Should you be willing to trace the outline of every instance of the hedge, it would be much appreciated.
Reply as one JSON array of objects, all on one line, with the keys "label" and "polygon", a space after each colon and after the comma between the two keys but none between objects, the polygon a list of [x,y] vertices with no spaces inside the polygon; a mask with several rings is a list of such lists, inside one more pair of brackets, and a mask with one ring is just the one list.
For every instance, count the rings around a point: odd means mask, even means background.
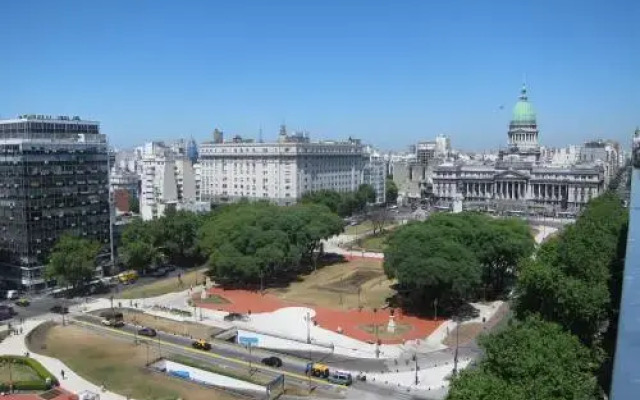
[{"label": "hedge", "polygon": [[[54,385],[58,386],[59,382],[57,378],[45,368],[36,360],[32,358],[21,356],[3,355],[5,356],[0,356],[0,363],[9,362],[20,364],[25,364],[36,372],[36,373],[43,381],[17,381],[13,383],[14,390],[48,390]],[[4,383],[0,383],[0,391],[6,391],[9,389],[9,385]],[[47,380],[48,378],[51,384],[47,385]]]}]

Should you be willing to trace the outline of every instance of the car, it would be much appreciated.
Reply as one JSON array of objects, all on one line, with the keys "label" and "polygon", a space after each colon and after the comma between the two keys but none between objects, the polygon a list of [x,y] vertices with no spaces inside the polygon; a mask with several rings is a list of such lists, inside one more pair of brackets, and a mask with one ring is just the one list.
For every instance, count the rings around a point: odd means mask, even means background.
[{"label": "car", "polygon": [[138,335],[151,337],[155,337],[157,335],[157,331],[155,329],[148,327],[143,327],[137,331]]},{"label": "car", "polygon": [[211,344],[204,340],[200,339],[198,340],[197,340],[192,343],[192,347],[196,349],[201,350],[207,351],[211,350]]},{"label": "car", "polygon": [[272,357],[267,357],[262,359],[261,361],[264,365],[272,367],[279,368],[283,365],[282,361],[279,357],[271,356]]},{"label": "car", "polygon": [[125,321],[113,319],[106,319],[106,318],[101,321],[101,322],[103,325],[116,328],[122,327],[125,325],[124,322]]},{"label": "car", "polygon": [[353,383],[353,379],[351,374],[346,372],[335,372],[330,375],[327,379],[330,383],[347,386],[351,385]]},{"label": "car", "polygon": [[166,264],[162,266],[163,269],[168,272],[172,272],[176,270],[178,268],[174,265],[168,264]]},{"label": "car", "polygon": [[56,306],[51,307],[50,312],[58,314],[67,314],[69,313],[69,309],[70,308],[59,305],[54,305]]},{"label": "car", "polygon": [[18,306],[22,307],[26,307],[30,305],[30,301],[28,299],[22,298],[18,300],[17,300],[15,304]]},{"label": "car", "polygon": [[224,319],[224,320],[229,322],[232,321],[246,321],[247,319],[248,318],[244,315],[239,313],[231,312],[222,318]]},{"label": "car", "polygon": [[166,268],[160,267],[149,273],[151,274],[148,274],[152,277],[162,277],[166,276],[168,272]]}]

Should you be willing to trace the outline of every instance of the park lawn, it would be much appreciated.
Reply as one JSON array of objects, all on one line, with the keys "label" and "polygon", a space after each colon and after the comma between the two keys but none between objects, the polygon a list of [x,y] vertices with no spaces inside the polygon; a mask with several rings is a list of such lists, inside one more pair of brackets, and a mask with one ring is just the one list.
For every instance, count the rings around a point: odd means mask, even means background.
[{"label": "park lawn", "polygon": [[[104,384],[106,389],[127,397],[142,400],[174,400],[178,398],[189,400],[233,400],[241,398],[225,391],[204,387],[197,384],[170,377],[148,370],[144,367],[147,359],[148,347],[143,345],[135,346],[133,342],[100,335],[73,325],[64,327],[57,325],[50,328],[43,326],[37,328],[30,344],[31,351],[59,359],[84,378],[99,386]],[[158,358],[156,348],[150,345],[150,359]]]},{"label": "park lawn", "polygon": [[368,236],[359,240],[354,248],[361,249],[368,252],[384,252],[386,245],[386,241],[389,236],[389,231],[384,231],[383,233],[373,236]]},{"label": "park lawn", "polygon": [[0,382],[8,385],[11,381],[15,382],[20,381],[41,381],[43,380],[32,368],[25,364],[19,363],[8,364],[0,363]]},{"label": "park lawn", "polygon": [[139,326],[149,327],[163,332],[195,338],[204,339],[208,339],[221,331],[221,329],[194,322],[182,322],[147,314],[129,309],[123,309],[124,320],[128,323],[132,323]]},{"label": "park lawn", "polygon": [[182,282],[181,286],[177,277],[177,276],[170,277],[158,280],[154,282],[125,289],[118,294],[117,297],[123,299],[133,299],[154,297],[169,293],[182,291],[198,284],[202,284],[204,277],[203,273],[207,270],[205,269],[197,269],[183,274],[181,278]]},{"label": "park lawn", "polygon": [[[370,308],[378,308],[386,305],[387,299],[396,293],[391,287],[393,282],[388,280],[383,270],[381,260],[367,259],[355,259],[350,261],[326,266],[306,276],[302,276],[300,281],[294,282],[283,288],[268,289],[267,292],[275,295],[283,300],[315,306],[321,306],[332,308],[354,309],[360,306]],[[360,288],[360,296],[357,295]]]},{"label": "park lawn", "polygon": [[343,233],[350,235],[362,234],[373,230],[373,225],[371,221],[369,220],[365,220],[359,224],[352,226],[346,226],[345,228],[345,232]]}]

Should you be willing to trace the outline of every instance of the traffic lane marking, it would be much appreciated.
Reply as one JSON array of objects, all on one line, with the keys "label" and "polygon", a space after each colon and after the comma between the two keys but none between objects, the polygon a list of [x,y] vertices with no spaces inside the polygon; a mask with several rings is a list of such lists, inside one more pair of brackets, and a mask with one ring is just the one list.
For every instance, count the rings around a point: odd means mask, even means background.
[{"label": "traffic lane marking", "polygon": [[[242,360],[225,356],[211,352],[199,350],[189,347],[176,344],[158,339],[153,341],[182,350],[189,351],[196,354],[207,355],[211,357],[242,365],[255,367],[254,363],[252,363]],[[293,373],[288,371],[275,369],[261,365],[261,369],[267,370],[273,372],[302,380],[309,381],[309,380],[314,382],[337,388],[343,388],[343,386],[333,384],[329,382],[304,375]],[[92,323],[74,319],[74,322],[110,331],[125,336],[135,337],[138,335],[125,331]]]}]

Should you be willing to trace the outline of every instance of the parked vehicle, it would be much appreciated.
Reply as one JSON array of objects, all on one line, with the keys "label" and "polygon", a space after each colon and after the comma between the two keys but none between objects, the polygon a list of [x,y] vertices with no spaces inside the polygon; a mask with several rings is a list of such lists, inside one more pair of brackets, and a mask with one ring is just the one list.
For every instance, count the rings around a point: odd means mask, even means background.
[{"label": "parked vehicle", "polygon": [[163,277],[167,275],[168,271],[163,267],[160,267],[150,272],[149,275],[152,277]]},{"label": "parked vehicle", "polygon": [[272,367],[279,368],[283,366],[282,360],[278,357],[272,356],[270,357],[266,357],[261,360],[262,364]]},{"label": "parked vehicle", "polygon": [[20,294],[18,290],[8,290],[6,293],[6,299],[9,300],[14,300],[18,299]]},{"label": "parked vehicle", "polygon": [[328,377],[328,381],[332,383],[347,386],[351,385],[353,383],[353,379],[351,374],[346,372],[342,372],[338,371],[333,373]]},{"label": "parked vehicle", "polygon": [[133,270],[128,270],[118,274],[118,280],[123,284],[129,284],[133,283],[137,280],[139,276],[137,271]]},{"label": "parked vehicle", "polygon": [[207,351],[211,350],[211,344],[204,340],[200,339],[198,340],[197,340],[192,343],[192,347],[196,349],[201,350]]},{"label": "parked vehicle", "polygon": [[328,378],[330,374],[329,367],[323,364],[317,363],[308,363],[306,367],[306,374],[311,375],[318,377]]},{"label": "parked vehicle", "polygon": [[157,331],[155,329],[148,327],[143,327],[137,331],[138,335],[150,337],[154,337],[157,335]]},{"label": "parked vehicle", "polygon": [[239,313],[231,312],[222,318],[226,321],[230,321],[228,322],[235,321],[246,321],[248,320],[247,316],[244,315]]},{"label": "parked vehicle", "polygon": [[6,305],[0,305],[0,320],[4,320],[9,319],[16,315],[17,314],[13,308],[13,307]]},{"label": "parked vehicle", "polygon": [[70,308],[59,305],[54,305],[56,306],[51,307],[50,312],[60,314],[67,314],[69,313],[69,309]]},{"label": "parked vehicle", "polygon": [[26,307],[30,305],[30,301],[29,300],[25,298],[20,298],[22,299],[17,300],[15,304],[18,306],[22,307]]},{"label": "parked vehicle", "polygon": [[116,328],[122,327],[125,325],[124,321],[120,320],[112,319],[106,319],[106,318],[101,321],[101,322],[103,325]]}]

